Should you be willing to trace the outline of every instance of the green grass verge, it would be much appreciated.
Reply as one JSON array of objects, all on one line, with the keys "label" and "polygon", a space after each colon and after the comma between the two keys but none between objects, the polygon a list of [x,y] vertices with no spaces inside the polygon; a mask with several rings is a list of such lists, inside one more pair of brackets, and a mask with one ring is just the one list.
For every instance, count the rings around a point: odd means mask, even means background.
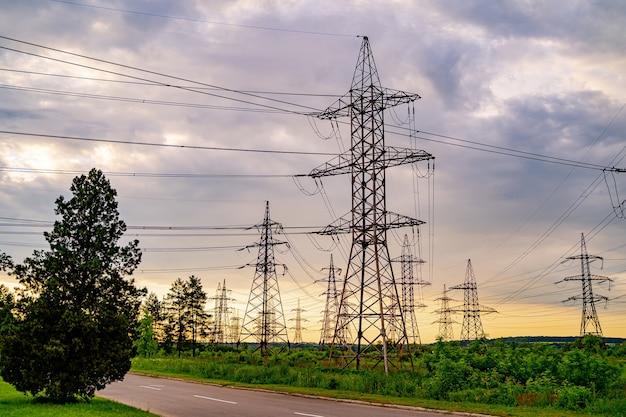
[{"label": "green grass verge", "polygon": [[0,416],[5,417],[56,417],[60,416],[67,417],[156,417],[156,415],[148,412],[139,410],[122,404],[100,398],[94,398],[90,403],[81,403],[62,405],[58,405],[46,403],[37,403],[32,396],[27,396],[22,393],[17,391],[9,384],[0,379]]},{"label": "green grass verge", "polygon": [[609,417],[608,415],[578,411],[571,411],[546,407],[518,407],[462,402],[464,403],[435,400],[419,399],[368,394],[363,394],[349,391],[312,388],[292,387],[287,385],[271,384],[250,384],[221,380],[210,379],[196,375],[192,372],[169,372],[161,370],[153,370],[133,365],[131,372],[148,375],[174,378],[191,381],[208,383],[225,386],[261,389],[303,395],[309,395],[340,399],[355,400],[379,404],[391,404],[429,409],[483,414],[492,416],[509,417],[596,417],[600,416]]}]

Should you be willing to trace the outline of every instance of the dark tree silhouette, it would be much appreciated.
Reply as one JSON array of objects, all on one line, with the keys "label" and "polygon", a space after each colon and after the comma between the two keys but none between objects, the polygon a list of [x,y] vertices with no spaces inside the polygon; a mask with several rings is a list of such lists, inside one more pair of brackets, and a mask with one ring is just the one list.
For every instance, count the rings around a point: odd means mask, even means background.
[{"label": "dark tree silhouette", "polygon": [[126,230],[126,224],[119,219],[115,191],[100,170],[92,169],[87,176],[83,175],[75,178],[70,189],[74,196],[68,200],[61,196],[56,200],[55,214],[61,217],[55,223],[51,232],[45,232],[44,236],[50,247],[50,251],[36,251],[21,264],[13,267],[13,273],[25,290],[15,304],[15,321],[0,334],[0,376],[20,391],[43,396],[54,402],[62,403],[91,398],[96,391],[112,381],[121,380],[130,368],[130,360],[134,354],[133,332],[136,327],[141,298],[146,293],[145,289],[138,289],[130,277],[142,259],[137,239],[124,246],[117,245]]}]

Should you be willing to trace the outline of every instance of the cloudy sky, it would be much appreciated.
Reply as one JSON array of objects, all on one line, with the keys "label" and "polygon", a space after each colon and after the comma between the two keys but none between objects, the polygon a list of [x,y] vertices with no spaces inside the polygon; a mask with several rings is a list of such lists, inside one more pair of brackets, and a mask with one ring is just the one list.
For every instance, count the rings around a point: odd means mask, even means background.
[{"label": "cloudy sky", "polygon": [[[555,283],[580,273],[580,262],[564,260],[580,253],[580,236],[584,232],[589,253],[605,259],[592,265],[592,273],[613,278],[613,283],[593,286],[595,292],[611,299],[596,305],[605,336],[626,337],[626,221],[619,202],[626,200],[626,174],[602,168],[626,168],[626,110],[626,35],[626,4],[620,1],[512,1],[508,2],[389,0],[385,1],[137,0],[3,0],[0,9],[0,249],[19,262],[45,244],[42,234],[54,220],[54,199],[68,194],[72,178],[95,167],[105,172],[118,193],[120,214],[129,226],[127,239],[138,237],[145,254],[136,281],[162,297],[177,277],[199,276],[211,297],[222,280],[232,292],[232,305],[243,316],[255,269],[239,267],[256,262],[256,249],[238,250],[259,240],[258,231],[246,228],[260,223],[268,200],[272,219],[283,224],[289,247],[277,247],[276,259],[290,271],[279,278],[284,314],[290,320],[300,299],[305,340],[318,342],[330,254],[344,271],[349,241],[311,234],[350,210],[350,180],[345,176],[326,177],[317,183],[305,174],[350,146],[348,119],[332,123],[309,116],[330,106],[349,89],[363,35],[368,36],[383,86],[421,95],[421,100],[386,112],[387,145],[423,149],[435,156],[435,165],[398,166],[387,170],[387,208],[429,222],[419,230],[395,229],[388,236],[391,257],[399,256],[404,235],[408,235],[414,253],[428,262],[415,274],[431,284],[418,287],[425,307],[417,312],[423,342],[433,342],[438,332],[435,313],[444,287],[463,283],[470,258],[482,303],[499,311],[482,317],[485,331],[491,337],[515,335],[578,335],[580,327],[581,301],[562,302],[583,292],[579,281]],[[451,291],[452,305],[462,304],[463,292]],[[0,276],[0,282],[14,286],[12,277]]]}]

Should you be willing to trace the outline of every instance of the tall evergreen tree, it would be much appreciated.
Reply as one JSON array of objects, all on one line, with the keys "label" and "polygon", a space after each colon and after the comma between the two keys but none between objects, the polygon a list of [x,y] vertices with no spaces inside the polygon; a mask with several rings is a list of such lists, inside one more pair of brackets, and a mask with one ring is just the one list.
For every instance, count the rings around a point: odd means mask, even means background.
[{"label": "tall evergreen tree", "polygon": [[70,189],[73,195],[69,200],[61,196],[56,201],[55,214],[61,218],[55,222],[51,232],[45,232],[44,236],[50,247],[48,251],[36,251],[20,265],[15,266],[13,272],[25,291],[16,303],[17,314],[14,324],[0,335],[0,376],[19,390],[35,395],[41,393],[54,402],[65,403],[79,398],[90,399],[96,391],[112,381],[121,380],[130,368],[130,360],[134,354],[132,335],[136,327],[141,298],[146,290],[137,289],[131,276],[142,259],[137,239],[122,247],[117,244],[127,229],[117,210],[116,192],[100,170],[92,169],[87,176],[83,175],[75,178]]},{"label": "tall evergreen tree", "polygon": [[201,281],[198,277],[191,275],[187,282],[187,292],[186,296],[187,300],[188,318],[188,324],[191,334],[192,356],[195,357],[197,344],[199,337],[206,334],[207,322],[208,316],[204,311],[207,298],[207,294],[203,289]]},{"label": "tall evergreen tree", "polygon": [[177,278],[173,283],[165,299],[165,307],[168,321],[176,337],[176,347],[179,357],[180,357],[187,339],[188,322],[187,291],[188,284],[180,278]]},{"label": "tall evergreen tree", "polygon": [[159,300],[157,295],[153,292],[150,292],[147,298],[144,303],[144,310],[150,314],[152,318],[152,330],[155,337],[158,341],[159,335],[159,331],[164,317],[162,304]]},{"label": "tall evergreen tree", "polygon": [[[192,355],[195,356],[198,343],[201,336],[207,334],[208,319],[209,317],[204,311],[207,298],[207,293],[203,290],[201,281],[199,278],[192,275],[185,281],[178,277],[173,283],[164,301],[166,314],[165,322],[167,322],[175,335],[178,355],[180,357],[181,353],[186,348],[188,343],[191,345]],[[168,325],[166,323],[163,328],[168,329]]]}]

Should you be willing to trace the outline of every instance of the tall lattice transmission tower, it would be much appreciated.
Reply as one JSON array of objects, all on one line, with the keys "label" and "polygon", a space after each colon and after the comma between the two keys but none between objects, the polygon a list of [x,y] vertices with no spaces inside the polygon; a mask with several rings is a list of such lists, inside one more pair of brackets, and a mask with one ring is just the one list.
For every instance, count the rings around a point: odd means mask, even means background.
[{"label": "tall lattice transmission tower", "polygon": [[[410,103],[421,98],[417,95],[381,87],[379,78],[368,38],[364,36],[349,94],[338,100],[335,104],[316,116],[322,119],[350,118],[351,136],[350,151],[311,171],[309,175],[314,178],[344,174],[350,174],[352,187],[351,193],[352,201],[350,212],[318,233],[323,234],[351,233],[352,241],[344,283],[341,293],[337,332],[354,336],[342,346],[336,334],[331,348],[331,358],[337,358],[343,367],[354,366],[358,369],[363,363],[372,368],[383,364],[386,373],[391,367],[400,368],[403,358],[411,355],[405,348],[408,344],[405,323],[401,311],[387,244],[387,230],[391,228],[420,225],[425,222],[387,211],[386,204],[386,168],[434,158],[424,151],[385,146],[384,123],[384,110],[405,103]],[[388,334],[397,335],[392,341]]]},{"label": "tall lattice transmission tower", "polygon": [[282,349],[289,347],[287,328],[281,302],[278,283],[274,253],[274,246],[287,243],[274,240],[273,234],[282,232],[282,224],[270,220],[269,202],[266,202],[265,214],[263,222],[255,226],[262,233],[259,241],[245,248],[259,247],[257,260],[256,264],[247,264],[255,267],[255,273],[238,343],[257,343],[255,350],[260,350],[264,357],[276,347]]},{"label": "tall lattice transmission tower", "polygon": [[453,328],[452,324],[454,323],[452,316],[453,311],[450,306],[450,301],[456,301],[449,297],[448,296],[448,291],[445,284],[444,284],[442,297],[437,298],[435,301],[440,301],[440,309],[436,310],[436,313],[440,314],[439,319],[432,323],[439,323],[438,338],[444,341],[450,341],[454,340]]},{"label": "tall lattice transmission tower", "polygon": [[300,298],[298,300],[297,308],[291,310],[296,312],[296,317],[289,320],[295,321],[295,327],[293,328],[294,332],[294,336],[293,343],[303,343],[302,331],[307,329],[301,326],[303,321],[309,321],[305,318],[302,318],[301,313],[307,310],[305,310],[300,307]]},{"label": "tall lattice transmission tower", "polygon": [[415,310],[418,308],[426,307],[421,298],[421,290],[419,291],[420,299],[416,300],[415,293],[415,289],[426,285],[430,285],[430,282],[421,279],[421,265],[426,262],[422,259],[413,255],[410,242],[407,234],[405,234],[403,242],[401,256],[392,260],[401,264],[401,276],[397,284],[399,284],[401,289],[400,306],[404,317],[408,339],[409,343],[417,344],[421,344],[421,340]]},{"label": "tall lattice transmission tower", "polygon": [[581,234],[581,255],[568,257],[566,260],[580,260],[581,266],[581,274],[565,278],[558,282],[569,281],[582,281],[582,296],[573,296],[564,301],[578,300],[582,299],[583,302],[580,332],[581,337],[588,335],[603,336],[595,305],[596,301],[608,301],[607,296],[594,295],[592,285],[592,281],[603,282],[612,282],[612,279],[604,276],[595,275],[591,274],[590,267],[591,262],[604,259],[600,256],[588,255],[584,235],[585,234]]},{"label": "tall lattice transmission tower", "polygon": [[462,309],[453,309],[454,312],[463,311],[463,319],[461,333],[461,342],[468,344],[470,341],[480,339],[485,336],[480,315],[480,313],[492,313],[497,311],[492,308],[479,305],[477,286],[476,280],[470,259],[468,259],[464,283],[451,287],[452,290],[464,290],[464,303]]},{"label": "tall lattice transmission tower", "polygon": [[330,264],[328,268],[327,289],[322,295],[326,295],[326,300],[325,307],[323,311],[322,326],[319,346],[322,347],[331,345],[335,336],[338,344],[345,345],[345,338],[341,332],[344,327],[340,325],[338,332],[336,331],[339,309],[340,293],[337,289],[336,280],[336,275],[341,274],[341,269],[334,267],[333,257],[331,253]]},{"label": "tall lattice transmission tower", "polygon": [[210,335],[210,342],[214,344],[218,344],[233,343],[237,341],[232,336],[230,318],[231,308],[227,306],[229,301],[235,301],[229,296],[230,292],[226,287],[226,281],[224,278],[223,283],[218,283],[216,294],[212,299],[215,300],[214,319]]}]

